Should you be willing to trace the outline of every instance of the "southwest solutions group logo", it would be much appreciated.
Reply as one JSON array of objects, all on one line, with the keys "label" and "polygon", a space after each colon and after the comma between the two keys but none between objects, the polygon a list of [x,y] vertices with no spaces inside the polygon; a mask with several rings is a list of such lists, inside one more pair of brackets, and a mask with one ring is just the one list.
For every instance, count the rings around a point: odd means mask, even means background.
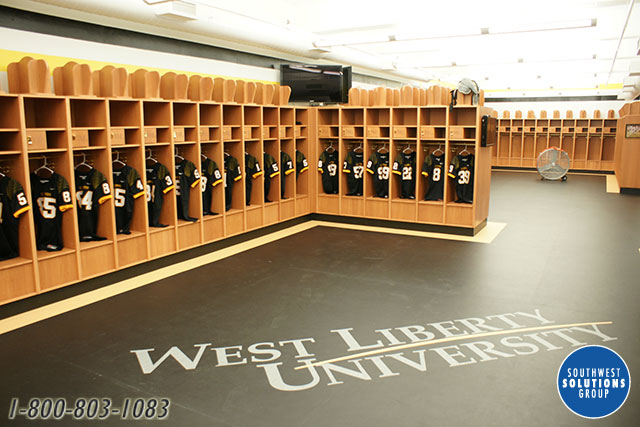
[{"label": "southwest solutions group logo", "polygon": [[601,418],[611,415],[623,405],[629,393],[630,387],[630,374],[627,366],[623,359],[614,351],[603,346],[591,345],[575,350],[565,358],[558,372],[558,391],[565,406],[577,415],[592,419]]}]

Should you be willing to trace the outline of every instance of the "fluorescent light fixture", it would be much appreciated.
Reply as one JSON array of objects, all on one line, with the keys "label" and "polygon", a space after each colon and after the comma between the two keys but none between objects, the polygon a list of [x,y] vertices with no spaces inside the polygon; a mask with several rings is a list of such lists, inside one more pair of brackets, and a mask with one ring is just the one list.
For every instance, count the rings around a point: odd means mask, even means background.
[{"label": "fluorescent light fixture", "polygon": [[636,77],[640,76],[640,61],[635,60],[630,63],[629,70],[629,76]]},{"label": "fluorescent light fixture", "polygon": [[350,35],[339,36],[321,39],[313,42],[313,45],[318,48],[322,48],[336,46],[377,43],[390,41],[390,36],[377,34],[348,34]]},{"label": "fluorescent light fixture", "polygon": [[476,31],[454,31],[444,32],[422,33],[399,33],[388,37],[396,41],[426,40],[430,39],[449,38],[460,37],[477,36],[482,34],[480,30]]},{"label": "fluorescent light fixture", "polygon": [[517,33],[543,31],[561,30],[585,28],[595,27],[597,24],[597,19],[582,19],[580,20],[575,20],[559,22],[537,23],[522,23],[502,24],[494,26],[488,28],[488,34],[494,34]]}]

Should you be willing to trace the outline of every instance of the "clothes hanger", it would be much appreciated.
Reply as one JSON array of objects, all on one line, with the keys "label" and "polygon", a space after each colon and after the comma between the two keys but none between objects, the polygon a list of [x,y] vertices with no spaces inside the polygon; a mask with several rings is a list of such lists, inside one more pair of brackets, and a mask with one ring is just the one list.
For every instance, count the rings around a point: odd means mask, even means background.
[{"label": "clothes hanger", "polygon": [[153,157],[153,153],[151,149],[149,149],[148,152],[149,153],[147,159],[146,157],[145,162],[147,167],[152,167],[159,162]]},{"label": "clothes hanger", "polygon": [[356,153],[361,153],[363,152],[363,148],[362,141],[353,151]]},{"label": "clothes hanger", "polygon": [[330,141],[330,146],[326,147],[325,151],[329,153],[331,153],[335,152],[335,148],[333,146],[333,141]]},{"label": "clothes hanger", "polygon": [[46,156],[43,156],[43,165],[42,165],[34,171],[35,174],[42,178],[50,178],[55,172],[54,170],[48,167],[47,159]]},{"label": "clothes hanger", "polygon": [[201,152],[201,160],[207,160],[207,158],[208,158],[204,152]]},{"label": "clothes hanger", "polygon": [[[436,155],[440,155],[444,153],[442,149],[441,150],[441,145],[438,145],[438,148],[435,150],[434,150],[432,154]],[[439,154],[435,154],[437,153],[439,152]]]},{"label": "clothes hanger", "polygon": [[112,165],[113,165],[115,170],[119,170],[125,167],[126,165],[126,163],[121,160],[120,159],[120,152],[118,151],[114,151],[116,158],[117,159],[113,160]]},{"label": "clothes hanger", "polygon": [[177,146],[175,149],[175,158],[180,160],[181,162],[185,160],[184,157],[182,157],[179,153]]},{"label": "clothes hanger", "polygon": [[409,154],[413,152],[413,150],[408,142],[407,145],[403,151],[402,149],[402,153],[407,154]]},{"label": "clothes hanger", "polygon": [[471,153],[467,150],[467,146],[465,143],[464,148],[459,154],[460,155],[466,155],[464,154],[465,152],[467,156],[468,155]]},{"label": "clothes hanger", "polygon": [[87,162],[86,153],[83,152],[81,155],[82,155],[82,162],[76,165],[75,170],[82,173],[83,172],[88,172],[92,170],[94,168],[88,163]]},{"label": "clothes hanger", "polygon": [[379,148],[378,148],[377,152],[383,154],[388,153],[388,149],[386,147],[386,142],[387,141],[383,142],[383,146]]}]

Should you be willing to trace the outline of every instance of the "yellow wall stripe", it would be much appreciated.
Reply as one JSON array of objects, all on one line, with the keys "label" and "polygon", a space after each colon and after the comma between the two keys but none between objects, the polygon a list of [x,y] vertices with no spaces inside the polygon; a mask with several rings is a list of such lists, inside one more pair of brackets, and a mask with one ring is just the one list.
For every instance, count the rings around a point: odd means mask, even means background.
[{"label": "yellow wall stripe", "polygon": [[267,84],[278,84],[280,82],[242,78],[231,76],[193,72],[186,70],[180,70],[165,68],[159,68],[143,66],[131,64],[126,64],[89,60],[78,58],[49,55],[31,52],[24,52],[4,49],[0,49],[0,71],[7,71],[8,64],[20,61],[23,57],[28,56],[38,59],[42,59],[46,61],[50,68],[50,73],[55,68],[64,66],[68,62],[73,61],[82,64],[88,64],[92,70],[99,70],[105,66],[110,65],[117,67],[125,68],[130,74],[141,68],[150,71],[156,71],[161,75],[168,72],[175,72],[179,74],[206,76],[214,78],[219,77],[236,80],[252,81]]}]

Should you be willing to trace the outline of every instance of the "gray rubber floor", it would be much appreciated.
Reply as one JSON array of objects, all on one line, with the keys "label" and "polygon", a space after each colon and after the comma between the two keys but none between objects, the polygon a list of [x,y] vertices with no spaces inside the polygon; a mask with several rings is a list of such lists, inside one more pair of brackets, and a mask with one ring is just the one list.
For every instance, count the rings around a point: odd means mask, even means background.
[{"label": "gray rubber floor", "polygon": [[[171,399],[166,426],[475,426],[636,425],[640,416],[640,398],[633,384],[640,379],[640,197],[606,193],[604,177],[571,176],[566,183],[539,181],[534,174],[499,172],[493,174],[490,220],[509,224],[491,245],[319,227],[25,328],[0,336],[0,425],[41,425],[46,422],[27,420],[25,414],[6,421],[14,397],[24,409],[32,397],[64,398],[73,409],[79,398],[111,398],[112,407],[121,409],[126,399]],[[563,405],[556,388],[557,371],[565,356],[584,344],[600,344],[619,352],[631,370],[632,388],[626,403],[611,417],[592,421],[577,417]],[[310,362],[387,348],[394,343],[503,330],[505,335],[467,339],[377,354],[309,369],[293,370]],[[508,333],[509,329],[613,320],[613,325]],[[62,421],[45,423],[57,425],[118,425],[124,423],[117,414],[102,421],[73,421],[70,414]],[[140,420],[132,425],[164,425],[158,420]]]}]

